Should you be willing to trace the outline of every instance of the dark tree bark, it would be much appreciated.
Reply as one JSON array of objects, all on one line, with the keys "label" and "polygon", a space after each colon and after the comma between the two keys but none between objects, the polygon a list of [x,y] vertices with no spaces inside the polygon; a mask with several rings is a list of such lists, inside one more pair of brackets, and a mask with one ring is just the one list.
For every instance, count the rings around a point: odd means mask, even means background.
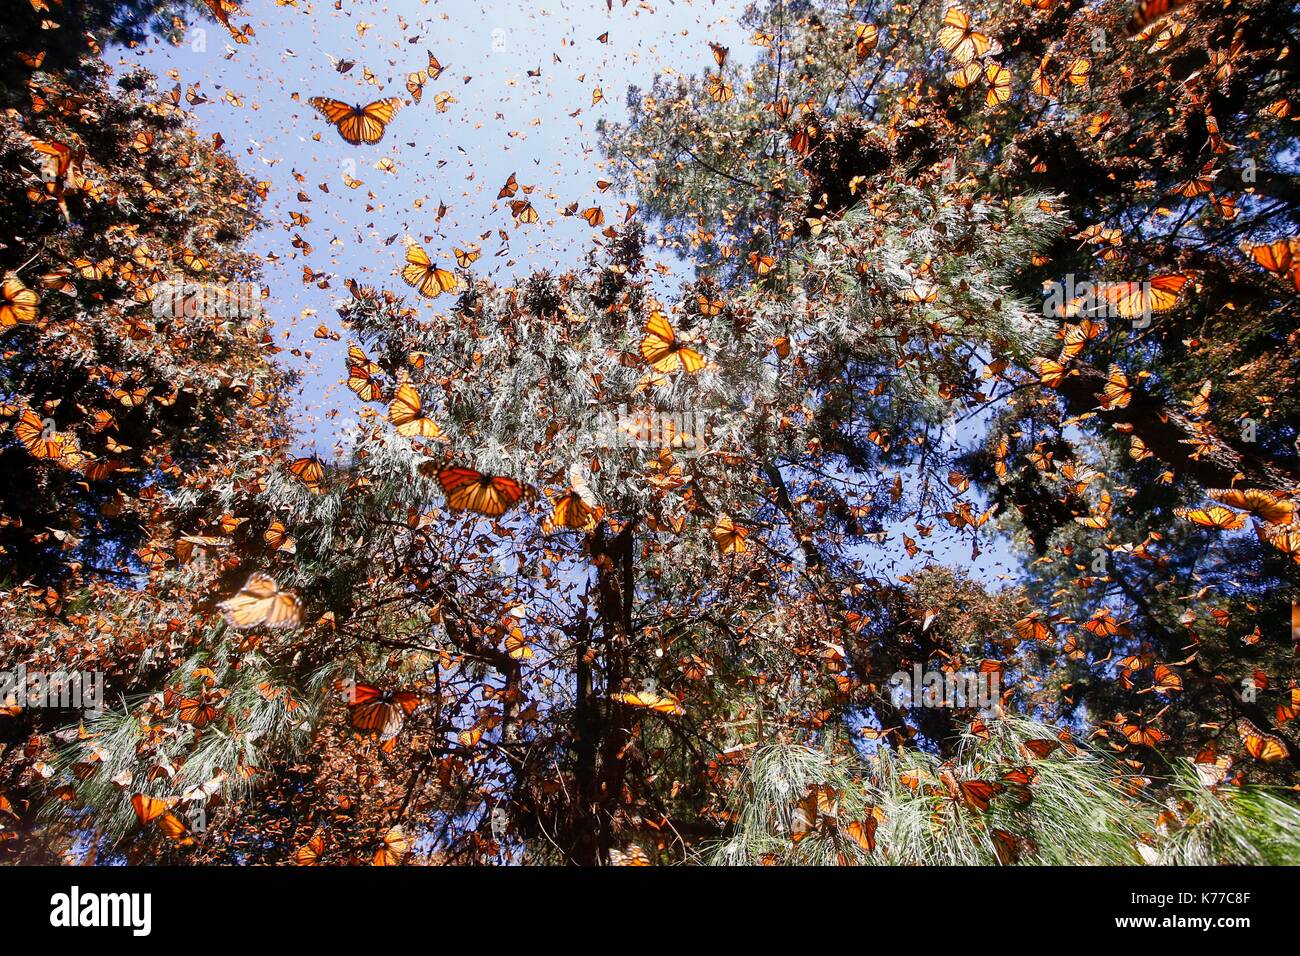
[{"label": "dark tree bark", "polygon": [[[1300,482],[1300,478],[1288,469],[1228,442],[1221,436],[1200,434],[1191,418],[1180,411],[1156,404],[1152,398],[1135,389],[1128,407],[1099,410],[1099,396],[1108,377],[1097,369],[1085,366],[1066,377],[1057,388],[1072,413],[1077,415],[1093,411],[1107,423],[1132,425],[1132,435],[1139,437],[1153,455],[1182,475],[1189,475],[1206,488],[1225,488],[1231,486],[1235,478],[1250,487],[1289,491]],[[1196,455],[1201,443],[1208,445],[1208,450]],[[1198,444],[1189,443],[1194,438]]]}]

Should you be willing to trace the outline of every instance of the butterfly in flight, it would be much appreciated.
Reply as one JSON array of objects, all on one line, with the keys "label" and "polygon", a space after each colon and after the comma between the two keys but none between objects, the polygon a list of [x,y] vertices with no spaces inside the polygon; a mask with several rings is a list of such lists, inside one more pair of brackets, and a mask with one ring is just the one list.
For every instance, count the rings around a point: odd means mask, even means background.
[{"label": "butterfly in flight", "polygon": [[611,695],[612,699],[630,706],[644,708],[667,715],[678,716],[686,713],[680,701],[671,695],[661,695],[655,692],[643,690],[638,692],[622,692]]},{"label": "butterfly in flight", "polygon": [[343,139],[352,145],[379,143],[395,113],[403,107],[403,101],[396,97],[385,98],[363,106],[349,104],[327,97],[313,97],[307,102],[333,125]]},{"label": "butterfly in flight", "polygon": [[358,683],[353,685],[348,705],[351,717],[351,724],[354,729],[379,733],[381,740],[386,742],[396,737],[404,725],[405,721],[421,703],[420,695],[411,691],[383,691],[371,685]]},{"label": "butterfly in flight", "polygon": [[219,605],[227,620],[235,628],[244,629],[261,625],[273,628],[293,627],[299,625],[301,618],[301,602],[292,592],[282,591],[271,577],[260,572],[254,572],[237,594]]},{"label": "butterfly in flight", "polygon": [[957,63],[966,64],[988,52],[992,45],[991,39],[986,35],[974,30],[969,15],[958,6],[947,9],[938,37],[939,44]]},{"label": "butterfly in flight", "polygon": [[499,517],[520,500],[524,493],[524,487],[509,477],[486,475],[473,469],[456,466],[438,469],[433,462],[427,462],[420,466],[422,474],[434,476],[446,496],[448,507],[454,511],[472,511],[490,517]]},{"label": "butterfly in flight", "polygon": [[697,372],[705,366],[705,359],[699,352],[682,344],[664,313],[653,310],[645,328],[645,335],[640,344],[641,355],[658,373],[669,374],[683,368],[689,373]]},{"label": "butterfly in flight", "polygon": [[407,248],[406,259],[407,265],[403,267],[401,274],[403,281],[409,286],[417,290],[420,295],[427,298],[435,298],[445,292],[454,292],[459,284],[459,280],[453,272],[434,265],[425,250],[418,245],[413,244]]},{"label": "butterfly in flight", "polygon": [[388,415],[389,419],[396,427],[399,434],[408,437],[419,437],[440,438],[443,433],[437,424],[423,414],[421,401],[418,391],[408,382],[403,382],[398,387],[394,398],[390,405]]}]

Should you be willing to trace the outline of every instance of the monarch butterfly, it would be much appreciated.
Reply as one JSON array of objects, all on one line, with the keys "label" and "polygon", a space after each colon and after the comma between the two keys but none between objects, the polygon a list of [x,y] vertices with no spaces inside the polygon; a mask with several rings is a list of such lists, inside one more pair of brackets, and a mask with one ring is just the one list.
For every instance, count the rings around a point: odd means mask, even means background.
[{"label": "monarch butterfly", "polygon": [[1293,558],[1295,562],[1300,563],[1300,532],[1286,532],[1269,538],[1269,543],[1279,550]]},{"label": "monarch butterfly", "polygon": [[381,140],[394,115],[403,105],[402,99],[395,97],[385,98],[363,106],[354,106],[334,99],[322,97],[312,97],[308,102],[318,112],[334,125],[343,139],[353,145],[377,143]]},{"label": "monarch butterfly", "polygon": [[1267,271],[1280,275],[1284,275],[1291,270],[1295,262],[1296,243],[1294,239],[1281,238],[1271,243],[1256,245],[1247,245],[1243,247],[1251,255],[1255,262]]},{"label": "monarch butterfly", "polygon": [[412,842],[400,825],[396,825],[387,831],[380,846],[373,857],[373,866],[396,866],[400,864],[410,849]]},{"label": "monarch butterfly", "polygon": [[261,539],[278,551],[282,551],[286,554],[298,554],[298,542],[286,533],[285,524],[277,518],[272,521],[261,535]]},{"label": "monarch butterfly", "polygon": [[1261,730],[1251,721],[1245,717],[1238,719],[1236,726],[1247,752],[1256,759],[1268,763],[1279,762],[1287,758],[1289,754],[1285,741],[1279,736]]},{"label": "monarch butterfly", "polygon": [[593,228],[604,224],[605,220],[603,210],[597,206],[593,206],[584,211],[581,215]]},{"label": "monarch butterfly", "polygon": [[240,12],[238,6],[231,0],[204,0],[206,5],[220,24],[228,30],[237,43],[248,44],[248,39],[244,33],[232,26],[229,21],[229,14]]},{"label": "monarch butterfly", "polygon": [[454,292],[457,288],[460,282],[454,273],[434,265],[425,251],[419,245],[413,244],[407,248],[406,257],[407,265],[402,269],[401,276],[404,282],[426,298],[436,298],[444,292]]},{"label": "monarch butterfly", "polygon": [[211,265],[209,261],[193,250],[184,247],[181,251],[182,262],[191,272],[200,273],[207,271]]},{"label": "monarch butterfly", "polygon": [[323,834],[316,834],[296,850],[294,858],[295,864],[299,866],[314,866],[318,864],[325,847],[325,840]]},{"label": "monarch butterfly", "polygon": [[117,263],[111,258],[97,261],[91,260],[80,256],[71,263],[82,278],[92,281],[102,281],[112,276]]},{"label": "monarch butterfly", "polygon": [[0,283],[0,328],[12,326],[19,323],[35,321],[37,315],[38,295],[14,275]]},{"label": "monarch butterfly", "polygon": [[1168,693],[1182,690],[1184,686],[1182,678],[1166,664],[1156,664],[1153,674],[1154,688],[1161,693]]},{"label": "monarch butterfly", "polygon": [[723,514],[712,529],[711,534],[723,554],[737,554],[746,552],[748,548],[745,540],[748,536],[748,530],[735,524],[729,516]]},{"label": "monarch butterfly", "polygon": [[469,468],[455,466],[438,469],[433,462],[425,462],[420,469],[426,476],[432,472],[447,498],[448,507],[455,511],[470,510],[489,517],[500,517],[524,495],[524,489],[511,478],[500,476],[490,476]]},{"label": "monarch butterfly", "polygon": [[987,52],[993,43],[988,36],[973,29],[969,15],[962,8],[954,6],[947,10],[938,37],[939,45],[960,64],[965,64]]},{"label": "monarch butterfly", "polygon": [[1235,512],[1221,506],[1213,506],[1207,509],[1201,509],[1179,508],[1174,511],[1175,515],[1202,527],[1220,530],[1236,530],[1242,528],[1246,521],[1246,515]]},{"label": "monarch butterfly", "polygon": [[679,669],[690,680],[703,681],[714,673],[710,663],[698,655],[693,654],[689,656],[681,658],[679,662]]},{"label": "monarch butterfly", "polygon": [[660,695],[654,691],[644,691],[638,692],[622,692],[611,695],[611,699],[631,706],[649,709],[658,713],[674,716],[679,716],[685,713],[680,701],[675,697],[670,695]]},{"label": "monarch butterfly", "polygon": [[370,361],[364,352],[357,345],[350,345],[349,350],[347,387],[365,402],[379,401],[382,396],[382,388],[375,378],[382,370],[378,365]]},{"label": "monarch butterfly", "polygon": [[1032,793],[1030,788],[1038,773],[1034,766],[1026,766],[1012,769],[1003,774],[1000,779],[1000,784],[1021,806],[1026,806],[1032,802]]},{"label": "monarch butterfly", "polygon": [[422,70],[409,73],[406,80],[406,88],[415,103],[420,103],[422,98],[423,88],[426,78],[426,73]]},{"label": "monarch butterfly", "polygon": [[1276,525],[1285,525],[1290,523],[1294,514],[1294,502],[1288,499],[1281,499],[1265,491],[1258,489],[1211,489],[1207,491],[1209,497],[1220,503],[1255,514],[1268,523]]},{"label": "monarch butterfly", "polygon": [[956,781],[950,772],[944,771],[942,775],[945,786],[949,792],[949,796],[956,802],[963,804],[972,810],[983,813],[988,812],[993,797],[1005,792],[1006,787],[1000,783],[975,780]]},{"label": "monarch butterfly", "polygon": [[992,107],[1005,103],[1010,99],[1011,81],[1011,74],[1008,69],[998,64],[989,62],[985,68],[985,78],[989,84],[989,88],[986,94],[986,105]]},{"label": "monarch butterfly", "polygon": [[[1300,716],[1300,687],[1291,686],[1289,696],[1289,703],[1279,703],[1276,710],[1276,722],[1279,726]],[[1300,608],[1293,604],[1293,620],[1300,612]]]},{"label": "monarch butterfly", "polygon": [[432,420],[422,415],[421,399],[417,390],[408,382],[403,382],[398,387],[394,398],[389,407],[388,418],[396,427],[399,434],[408,437],[415,436],[433,438],[442,437],[442,430]]},{"label": "monarch butterfly", "polygon": [[183,846],[191,846],[196,842],[187,825],[175,813],[168,811],[158,822],[158,826],[166,836]]},{"label": "monarch butterfly", "polygon": [[1153,747],[1166,739],[1165,734],[1158,728],[1142,720],[1130,721],[1124,720],[1120,725],[1120,730],[1130,744]]},{"label": "monarch butterfly", "polygon": [[56,460],[62,458],[65,453],[66,438],[55,433],[52,420],[43,420],[28,408],[13,428],[17,437],[33,458]]},{"label": "monarch butterfly", "polygon": [[539,218],[535,209],[528,200],[520,199],[518,200],[513,200],[510,204],[512,216],[520,223],[537,223]]},{"label": "monarch butterfly", "polygon": [[1140,3],[1137,7],[1128,23],[1127,28],[1130,34],[1136,33],[1185,4],[1186,0],[1146,0]]},{"label": "monarch butterfly", "polygon": [[1167,311],[1175,306],[1182,288],[1190,281],[1188,276],[1180,274],[1171,274],[1156,277],[1145,283],[1127,282],[1105,284],[1099,291],[1102,297],[1121,318],[1132,318],[1145,316],[1152,312]]},{"label": "monarch butterfly", "polygon": [[481,248],[476,245],[470,245],[467,250],[463,250],[457,247],[452,247],[458,266],[462,268],[466,268],[481,256]]},{"label": "monarch butterfly", "polygon": [[290,592],[282,591],[271,577],[260,572],[253,572],[239,592],[219,605],[231,626],[242,630],[260,625],[273,628],[296,627],[301,621],[301,605],[297,596]]},{"label": "monarch butterfly", "polygon": [[725,302],[720,299],[714,299],[702,294],[697,294],[696,299],[700,314],[706,317],[713,317],[719,315],[723,310],[725,306]]},{"label": "monarch butterfly", "polygon": [[143,404],[151,391],[150,387],[134,385],[130,385],[126,388],[115,388],[110,391],[110,395],[116,399],[124,406],[128,408],[136,408]]},{"label": "monarch butterfly", "polygon": [[1029,751],[1038,758],[1043,759],[1051,755],[1057,749],[1062,745],[1058,741],[1049,739],[1030,739],[1023,742],[1023,747]]},{"label": "monarch butterfly", "polygon": [[519,185],[516,178],[516,174],[512,172],[497,194],[497,199],[512,197],[516,195],[519,189]]},{"label": "monarch butterfly", "polygon": [[196,698],[182,698],[177,713],[178,720],[192,725],[197,728],[201,728],[205,726],[218,716],[218,710],[208,702],[203,696]]},{"label": "monarch butterfly", "polygon": [[647,852],[640,845],[632,844],[626,849],[610,848],[609,853],[610,864],[614,866],[629,866],[633,867],[652,866],[653,862]]},{"label": "monarch butterfly", "polygon": [[1078,57],[1069,64],[1066,74],[1069,83],[1077,87],[1083,87],[1087,85],[1091,68],[1090,61],[1086,58]]},{"label": "monarch butterfly", "polygon": [[698,351],[684,346],[677,340],[675,332],[664,313],[656,309],[652,311],[645,328],[645,335],[640,344],[641,355],[657,372],[668,374],[684,368],[688,373],[697,372],[705,366],[705,359]]},{"label": "monarch butterfly", "polygon": [[1228,756],[1216,757],[1212,746],[1196,756],[1192,762],[1193,767],[1201,784],[1207,788],[1212,789],[1222,784],[1229,777],[1233,763],[1232,758]]},{"label": "monarch butterfly", "polygon": [[1183,401],[1188,408],[1189,414],[1196,416],[1204,416],[1209,414],[1210,408],[1209,400],[1213,390],[1213,381],[1207,380],[1201,385],[1193,399]]},{"label": "monarch butterfly", "polygon": [[290,473],[304,484],[314,491],[318,491],[320,483],[324,476],[324,465],[317,456],[313,455],[294,460],[289,466]]},{"label": "monarch butterfly", "polygon": [[1113,507],[1113,500],[1109,492],[1103,492],[1101,499],[1095,512],[1086,516],[1076,516],[1073,520],[1078,524],[1089,529],[1098,530],[1109,527],[1110,521],[1110,513]]},{"label": "monarch butterfly", "polygon": [[1108,609],[1101,609],[1093,614],[1092,618],[1085,622],[1083,626],[1089,632],[1100,637],[1106,637],[1115,635],[1130,636],[1130,631],[1126,624],[1116,620]]},{"label": "monarch butterfly", "polygon": [[998,828],[993,828],[990,832],[993,842],[995,852],[1000,863],[1006,866],[1013,865],[1018,862],[1023,852],[1028,846],[1028,841],[1024,838],[1005,830]]},{"label": "monarch butterfly", "polygon": [[1044,644],[1053,638],[1053,633],[1051,629],[1038,612],[1036,612],[1013,623],[1013,627],[1019,637],[1026,640],[1032,639]]},{"label": "monarch butterfly", "polygon": [[379,733],[381,740],[387,741],[396,737],[401,730],[406,719],[417,709],[421,702],[420,694],[409,691],[386,692],[367,684],[355,684],[352,690],[352,698],[348,703],[351,725],[354,729]]},{"label": "monarch butterfly", "polygon": [[879,38],[879,27],[873,24],[858,23],[854,31],[856,37],[855,48],[855,56],[860,63],[877,47]]},{"label": "monarch butterfly", "polygon": [[1045,54],[1031,75],[1031,88],[1034,93],[1044,98],[1051,99],[1054,92],[1052,80],[1048,73],[1051,57]]},{"label": "monarch butterfly", "polygon": [[849,838],[865,852],[870,853],[874,851],[875,845],[875,835],[880,819],[875,815],[879,809],[870,806],[868,814],[862,821],[852,821],[846,826],[845,831]]},{"label": "monarch butterfly", "polygon": [[583,493],[577,488],[572,487],[555,499],[553,513],[550,520],[551,526],[580,530],[590,529],[595,523],[596,509],[584,499]]},{"label": "monarch butterfly", "polygon": [[142,825],[146,825],[168,812],[170,804],[166,801],[143,794],[134,794],[131,799],[131,803],[139,821]]},{"label": "monarch butterfly", "polygon": [[1132,397],[1131,385],[1127,376],[1117,364],[1111,364],[1108,373],[1108,378],[1099,397],[1101,410],[1107,410],[1126,408],[1130,404]]},{"label": "monarch butterfly", "polygon": [[717,75],[709,75],[707,92],[712,101],[718,103],[724,103],[732,99],[734,95],[732,86],[726,82],[721,73]]},{"label": "monarch butterfly", "polygon": [[972,62],[949,74],[948,78],[958,89],[965,89],[977,81],[985,74],[978,63]]},{"label": "monarch butterfly", "polygon": [[1054,389],[1059,387],[1066,376],[1066,369],[1064,365],[1054,360],[1037,356],[1030,363],[1039,377],[1040,384]]},{"label": "monarch butterfly", "polygon": [[819,830],[830,830],[838,827],[838,793],[833,787],[823,784],[813,784],[795,805],[791,821],[791,841],[797,843],[810,834]]}]

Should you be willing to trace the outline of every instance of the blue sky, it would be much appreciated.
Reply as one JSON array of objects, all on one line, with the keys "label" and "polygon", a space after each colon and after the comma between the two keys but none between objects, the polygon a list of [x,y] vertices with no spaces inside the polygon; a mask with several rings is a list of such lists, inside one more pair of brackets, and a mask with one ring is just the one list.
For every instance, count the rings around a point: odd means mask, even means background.
[{"label": "blue sky", "polygon": [[[238,46],[214,23],[195,24],[179,47],[157,40],[138,50],[110,50],[110,61],[144,65],[171,84],[196,85],[209,102],[190,107],[202,135],[220,134],[247,174],[272,184],[265,210],[270,226],[252,238],[251,247],[266,259],[264,273],[279,344],[304,353],[283,358],[306,375],[294,422],[304,446],[328,456],[336,433],[360,405],[342,384],[347,343],[313,338],[320,322],[342,333],[333,303],[347,296],[343,279],[405,291],[397,275],[409,236],[445,265],[453,262],[453,247],[478,242],[484,252],[473,270],[505,284],[538,268],[565,269],[578,266],[599,231],[558,211],[573,202],[602,206],[609,220],[622,219],[624,197],[596,189],[603,167],[596,134],[597,121],[623,119],[628,86],[648,87],[660,71],[700,72],[712,61],[709,40],[743,51],[748,37],[736,22],[740,7],[709,2],[602,3],[452,2],[333,3],[246,1],[234,24],[250,23],[256,37]],[[406,76],[427,66],[429,51],[446,67],[440,79],[426,84],[422,101],[400,111],[379,145],[347,145],[306,103],[317,94],[356,103],[407,94]],[[517,227],[497,192],[510,174],[531,187],[541,222]],[[329,277],[329,290],[303,283],[303,266]],[[417,304],[430,316],[451,305],[449,298]],[[312,221],[301,228],[291,223],[290,212],[308,215]],[[454,98],[441,113],[434,102],[439,92]],[[355,62],[347,73],[339,73],[331,59]],[[391,173],[375,168],[386,157],[395,165]],[[291,242],[296,236],[312,247],[309,254]],[[435,214],[443,202],[449,210],[439,223]],[[499,241],[498,228],[510,233],[509,243]],[[671,262],[683,276],[689,264]],[[344,176],[362,184],[349,189]]]}]

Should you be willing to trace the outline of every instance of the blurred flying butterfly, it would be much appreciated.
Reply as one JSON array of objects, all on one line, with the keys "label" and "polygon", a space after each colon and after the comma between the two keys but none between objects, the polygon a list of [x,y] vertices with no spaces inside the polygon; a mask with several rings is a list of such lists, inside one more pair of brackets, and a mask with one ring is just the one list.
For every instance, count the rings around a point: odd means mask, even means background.
[{"label": "blurred flying butterfly", "polygon": [[412,842],[400,825],[392,827],[386,832],[381,845],[376,852],[373,858],[373,866],[399,866],[411,848]]},{"label": "blurred flying butterfly", "polygon": [[965,64],[987,52],[993,43],[988,36],[974,30],[969,16],[962,8],[954,6],[947,10],[938,37],[939,45],[960,64]]},{"label": "blurred flying butterfly", "polygon": [[676,697],[669,695],[662,695],[656,692],[643,690],[639,692],[623,692],[612,694],[610,699],[635,707],[643,708],[667,715],[679,716],[685,713],[681,703]]},{"label": "blurred flying butterfly", "polygon": [[290,592],[280,590],[273,578],[261,572],[254,572],[237,594],[219,605],[230,625],[242,629],[263,626],[272,628],[295,627],[301,622],[301,605],[297,596]]}]

